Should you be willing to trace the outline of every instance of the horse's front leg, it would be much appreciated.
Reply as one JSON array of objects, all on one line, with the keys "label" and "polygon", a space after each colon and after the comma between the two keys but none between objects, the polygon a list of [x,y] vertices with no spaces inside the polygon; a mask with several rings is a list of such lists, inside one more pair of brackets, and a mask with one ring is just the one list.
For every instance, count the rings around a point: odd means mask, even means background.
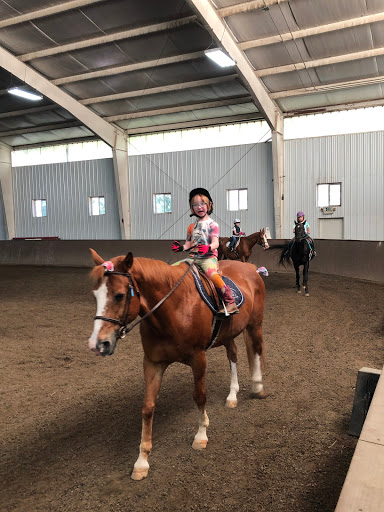
[{"label": "horse's front leg", "polygon": [[305,296],[309,296],[308,281],[309,265],[309,261],[308,259],[304,265],[303,274],[303,286],[305,290]]},{"label": "horse's front leg", "polygon": [[294,266],[296,274],[296,283],[297,293],[300,294],[301,294],[300,281],[300,269],[299,265],[295,264],[294,265]]},{"label": "horse's front leg", "polygon": [[230,367],[231,376],[230,387],[230,391],[228,396],[226,400],[226,406],[230,408],[235,408],[238,402],[237,398],[237,394],[239,391],[239,387],[237,369],[237,347],[233,338],[228,345],[226,345],[227,356],[229,361]]},{"label": "horse's front leg", "polygon": [[142,411],[142,431],[139,456],[135,464],[131,477],[134,480],[141,480],[148,476],[149,467],[148,458],[152,448],[152,432],[153,418],[156,400],[160,387],[164,372],[167,366],[153,363],[144,356],[145,396]]},{"label": "horse's front leg", "polygon": [[206,430],[209,425],[209,419],[205,409],[206,401],[205,379],[206,371],[206,359],[205,352],[202,351],[194,356],[191,366],[194,378],[194,387],[193,398],[199,410],[199,426],[198,431],[194,438],[192,448],[196,450],[201,450],[207,447],[206,446],[208,441]]}]

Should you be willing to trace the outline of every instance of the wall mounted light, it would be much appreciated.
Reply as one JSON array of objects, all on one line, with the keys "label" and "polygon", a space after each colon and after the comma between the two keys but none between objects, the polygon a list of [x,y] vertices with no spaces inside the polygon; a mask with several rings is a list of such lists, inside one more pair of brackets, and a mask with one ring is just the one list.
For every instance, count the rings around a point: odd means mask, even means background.
[{"label": "wall mounted light", "polygon": [[227,67],[234,66],[237,64],[230,57],[219,48],[215,48],[213,49],[205,50],[205,55],[212,60],[217,64],[222,67]]},{"label": "wall mounted light", "polygon": [[9,88],[7,92],[13,95],[21,97],[30,100],[35,101],[42,100],[43,96],[37,93],[26,91],[17,87],[14,87],[10,89]]}]

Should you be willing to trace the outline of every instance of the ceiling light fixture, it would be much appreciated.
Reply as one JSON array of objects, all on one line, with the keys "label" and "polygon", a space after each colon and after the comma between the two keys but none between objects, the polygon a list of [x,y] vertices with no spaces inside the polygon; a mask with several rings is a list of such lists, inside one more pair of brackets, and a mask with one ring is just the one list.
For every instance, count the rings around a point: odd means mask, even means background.
[{"label": "ceiling light fixture", "polygon": [[34,101],[42,100],[43,96],[37,93],[26,91],[17,87],[12,87],[14,88],[8,89],[8,93],[27,99]]},{"label": "ceiling light fixture", "polygon": [[205,52],[204,52],[207,57],[211,59],[220,66],[223,67],[227,67],[234,66],[237,64],[230,57],[219,48],[215,48],[213,49],[205,50]]}]

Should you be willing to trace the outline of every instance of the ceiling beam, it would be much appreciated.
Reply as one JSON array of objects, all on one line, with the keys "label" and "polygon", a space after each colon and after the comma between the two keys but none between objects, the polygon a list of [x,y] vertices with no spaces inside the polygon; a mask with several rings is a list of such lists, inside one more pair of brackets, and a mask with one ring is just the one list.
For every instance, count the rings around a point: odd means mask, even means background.
[{"label": "ceiling beam", "polygon": [[158,125],[152,125],[148,127],[129,128],[125,131],[129,136],[136,135],[154,133],[200,127],[208,127],[214,125],[221,125],[239,122],[262,121],[264,120],[262,115],[257,112],[253,112],[255,113],[240,114],[229,116],[220,117],[212,119],[201,119],[179,123],[173,123]]},{"label": "ceiling beam", "polygon": [[274,93],[270,93],[271,98],[276,99],[291,97],[295,96],[311,94],[324,92],[336,90],[341,89],[380,84],[384,82],[384,75],[379,75],[381,76],[376,77],[360,79],[351,81],[337,82],[328,84],[324,84],[315,86],[309,86],[304,88],[280,91]]},{"label": "ceiling beam", "polygon": [[23,63],[31,60],[62,53],[105,44],[121,40],[133,38],[157,32],[171,30],[192,23],[196,21],[196,15],[147,26],[118,32],[71,43],[25,54],[18,57]]},{"label": "ceiling beam", "polygon": [[384,105],[384,97],[376,100],[370,100],[358,102],[345,103],[328,106],[314,107],[311,109],[305,109],[286,112],[284,114],[284,118],[306,115],[310,115],[318,113],[324,113],[328,112],[350,110],[354,109],[375,107]]},{"label": "ceiling beam", "polygon": [[251,97],[248,95],[245,97],[214,101],[208,101],[196,104],[180,105],[176,106],[144,111],[137,111],[130,113],[104,117],[104,119],[110,122],[115,122],[130,119],[135,119],[175,113],[192,111],[196,110],[220,107],[234,105],[245,104],[243,103],[253,104]]},{"label": "ceiling beam", "polygon": [[42,18],[78,8],[97,3],[108,1],[109,0],[73,0],[68,2],[30,12],[26,14],[16,16],[0,21],[0,28],[2,28],[27,22],[35,19]]},{"label": "ceiling beam", "polygon": [[232,35],[223,21],[218,15],[211,3],[204,0],[190,0],[190,2],[201,15],[223,48],[227,51],[229,55],[236,63],[238,69],[249,87],[249,89],[258,108],[263,114],[272,129],[277,125],[277,120],[281,113],[280,109],[270,98],[264,86],[255,73],[244,53],[239,48]]},{"label": "ceiling beam", "polygon": [[0,133],[0,137],[3,137],[17,135],[25,135],[29,133],[34,133],[55,130],[76,127],[83,125],[78,121],[71,121],[62,123],[64,122],[55,123],[48,125],[35,126],[31,127],[27,127],[1,132]]},{"label": "ceiling beam", "polygon": [[140,63],[129,64],[121,66],[105,68],[101,70],[95,71],[74,75],[52,80],[51,83],[55,85],[59,85],[96,78],[106,77],[119,74],[165,65],[192,60],[204,57],[205,55],[203,51],[196,52],[170,57],[160,58],[155,60],[139,62]]},{"label": "ceiling beam", "polygon": [[260,77],[289,72],[329,65],[339,63],[370,58],[384,55],[384,46],[379,48],[357,52],[320,59],[305,61],[287,65],[270,68],[266,68],[255,71],[256,76]]},{"label": "ceiling beam", "polygon": [[245,2],[230,6],[217,9],[217,13],[222,17],[228,17],[237,14],[251,11],[261,9],[268,10],[268,8],[274,5],[283,3],[289,0],[253,0],[251,1]]},{"label": "ceiling beam", "polygon": [[288,32],[269,37],[240,42],[239,46],[243,51],[251,48],[264,46],[316,35],[368,24],[383,21],[384,19],[384,12],[379,13],[367,16],[363,16],[325,25],[318,26],[305,29]]},{"label": "ceiling beam", "polygon": [[115,147],[117,137],[117,133],[121,131],[118,127],[113,126],[76,100],[66,93],[51,83],[44,77],[32,69],[26,64],[21,62],[9,52],[0,47],[0,66],[51,100],[65,109],[108,144],[112,147]]},{"label": "ceiling beam", "polygon": [[62,108],[56,104],[52,105],[53,104],[39,107],[33,107],[26,109],[22,109],[8,112],[0,113],[0,119],[15,117],[31,114],[47,111],[57,110]]},{"label": "ceiling beam", "polygon": [[179,90],[189,89],[190,88],[208,86],[228,82],[237,78],[238,74],[229,75],[207,79],[185,82],[163,86],[131,91],[123,93],[119,93],[80,100],[78,101],[84,105],[94,104],[130,98],[157,94]]}]

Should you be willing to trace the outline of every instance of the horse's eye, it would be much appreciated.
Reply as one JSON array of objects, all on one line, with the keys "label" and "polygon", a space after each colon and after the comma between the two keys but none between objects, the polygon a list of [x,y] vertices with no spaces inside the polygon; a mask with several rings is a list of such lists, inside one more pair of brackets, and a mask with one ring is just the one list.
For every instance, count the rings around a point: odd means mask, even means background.
[{"label": "horse's eye", "polygon": [[115,300],[118,302],[121,302],[124,298],[124,294],[118,293],[120,294],[116,294],[115,296]]}]

